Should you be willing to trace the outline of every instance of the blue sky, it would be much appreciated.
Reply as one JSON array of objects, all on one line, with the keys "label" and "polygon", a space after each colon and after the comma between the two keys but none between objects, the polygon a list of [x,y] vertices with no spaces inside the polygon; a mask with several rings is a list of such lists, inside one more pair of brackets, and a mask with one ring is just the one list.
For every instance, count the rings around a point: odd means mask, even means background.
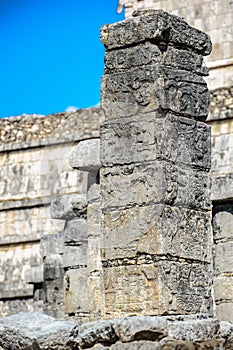
[{"label": "blue sky", "polygon": [[104,49],[99,40],[99,29],[101,25],[118,21],[123,19],[123,14],[116,14],[117,0],[0,0],[0,45],[1,49],[0,60],[0,117],[34,113],[47,114],[63,111],[69,106],[75,106],[79,108],[84,108],[98,104],[100,97],[100,78],[103,73],[103,59]]}]

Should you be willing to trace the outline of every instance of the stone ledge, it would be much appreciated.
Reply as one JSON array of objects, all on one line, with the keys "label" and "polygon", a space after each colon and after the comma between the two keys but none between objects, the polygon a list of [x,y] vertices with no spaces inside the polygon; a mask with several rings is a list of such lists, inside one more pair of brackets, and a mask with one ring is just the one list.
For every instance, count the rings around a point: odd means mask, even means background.
[{"label": "stone ledge", "polygon": [[199,30],[192,27],[180,17],[168,13],[161,10],[151,10],[147,11],[143,10],[139,10],[134,12],[134,17],[111,25],[106,25],[101,28],[101,40],[107,50],[115,49],[124,46],[134,45],[147,40],[153,40],[153,42],[164,42],[182,47],[190,48],[198,53],[205,55],[210,54],[212,47],[209,36]]},{"label": "stone ledge", "polygon": [[0,152],[10,150],[30,148],[68,142],[81,140],[99,136],[99,124],[104,116],[101,108],[93,107],[94,108],[81,109],[71,113],[58,113],[46,116],[33,114],[34,115],[25,115],[0,119]]}]

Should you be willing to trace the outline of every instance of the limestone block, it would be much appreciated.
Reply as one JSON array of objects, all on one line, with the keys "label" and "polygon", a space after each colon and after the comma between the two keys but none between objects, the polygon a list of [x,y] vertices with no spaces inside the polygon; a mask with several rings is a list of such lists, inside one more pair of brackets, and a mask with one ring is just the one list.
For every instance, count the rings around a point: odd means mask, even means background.
[{"label": "limestone block", "polygon": [[3,299],[27,297],[33,296],[33,286],[28,284],[25,279],[25,272],[32,266],[37,266],[42,264],[42,260],[39,251],[39,243],[29,243],[25,244],[23,243],[12,246],[10,250],[7,245],[0,247],[0,263],[1,267],[0,276],[0,298]]},{"label": "limestone block", "polygon": [[62,266],[63,262],[63,257],[59,254],[49,254],[44,261],[44,280],[48,280],[49,281],[53,280],[58,279],[62,276],[63,276],[63,270]]},{"label": "limestone block", "polygon": [[66,314],[82,312],[89,312],[89,301],[88,297],[87,278],[87,268],[80,268],[78,269],[72,269],[67,271],[64,278],[64,287],[65,293],[64,300],[65,312]]},{"label": "limestone block", "polygon": [[96,316],[101,319],[103,317],[104,301],[103,281],[103,277],[102,272],[98,272],[100,273],[93,273],[89,276],[88,277],[88,292],[89,308],[89,312],[91,317]]},{"label": "limestone block", "polygon": [[72,344],[68,345],[70,339],[69,335],[75,326],[75,324],[67,321],[57,320],[47,315],[45,315],[39,312],[25,312],[27,313],[22,313],[8,317],[2,318],[0,322],[0,346],[2,346],[4,350],[12,350],[10,349],[24,350],[28,349],[33,350],[42,349],[40,350],[53,349],[61,350],[65,349],[70,350],[73,348]]},{"label": "limestone block", "polygon": [[177,164],[183,164],[194,165],[206,169],[210,169],[210,151],[211,147],[210,140],[210,127],[203,123],[186,118],[176,116],[169,113],[165,116],[153,113],[149,113],[129,118],[119,119],[113,122],[105,123],[101,125],[101,163],[105,166],[116,164],[127,164],[137,162],[144,162],[158,159],[162,159],[174,162]]},{"label": "limestone block", "polygon": [[66,245],[64,246],[63,255],[63,268],[72,267],[86,266],[87,264],[87,240],[84,242],[82,242],[77,245],[74,246],[70,245]]},{"label": "limestone block", "polygon": [[96,202],[95,203],[89,204],[87,208],[87,217],[88,233],[88,237],[97,236],[95,237],[100,237],[101,231],[101,217],[102,213],[100,205],[100,203]]},{"label": "limestone block", "polygon": [[[216,313],[217,317],[223,321],[227,321],[232,323],[233,321],[232,311],[233,309],[233,302],[229,302],[223,302],[217,305],[216,306]],[[229,347],[229,350],[230,350],[233,344],[233,343],[231,343],[231,347]]]},{"label": "limestone block", "polygon": [[46,257],[53,255],[53,254],[58,255],[63,253],[63,232],[59,232],[61,233],[54,234],[44,235],[41,237],[40,246],[40,253],[43,258]]},{"label": "limestone block", "polygon": [[182,69],[195,72],[201,75],[208,75],[208,69],[204,66],[203,61],[203,57],[193,52],[177,49],[175,47],[167,46],[165,43],[161,44],[158,43],[157,45],[151,42],[147,41],[136,46],[128,47],[121,49],[117,49],[113,51],[105,51],[105,74],[113,73],[119,71],[123,71],[137,67],[147,65],[157,64],[161,64],[172,67],[178,69]]},{"label": "limestone block", "polygon": [[56,308],[58,305],[63,303],[64,301],[64,294],[63,275],[61,275],[60,278],[52,279],[54,280],[45,280],[44,283],[44,304],[49,305]]},{"label": "limestone block", "polygon": [[88,237],[88,246],[87,250],[88,260],[88,271],[91,272],[101,271],[102,269],[101,256],[102,242],[99,236],[92,236]]},{"label": "limestone block", "polygon": [[172,164],[159,161],[154,161],[156,162],[137,165],[132,164],[101,169],[101,175],[103,180],[101,184],[102,207],[111,210],[120,207],[129,207],[139,205],[159,203],[163,203],[199,209],[211,209],[210,194],[210,183],[208,173],[201,171],[194,170],[184,166],[177,166]]},{"label": "limestone block", "polygon": [[87,242],[87,232],[88,228],[86,219],[80,218],[81,219],[76,219],[68,221],[66,223],[64,231],[64,241],[65,245],[78,245]]},{"label": "limestone block", "polygon": [[208,319],[192,320],[185,320],[169,322],[168,329],[168,337],[178,340],[193,341],[204,341],[207,339],[211,339],[215,337],[218,330],[220,326],[220,322],[216,319],[206,318]]},{"label": "limestone block", "polygon": [[90,140],[80,141],[71,154],[69,158],[69,163],[72,168],[77,169],[83,171],[91,171],[98,170],[100,167],[100,159],[99,155],[100,145],[100,140],[98,139],[88,139]]},{"label": "limestone block", "polygon": [[96,201],[99,201],[100,199],[100,188],[99,184],[95,183],[94,183],[88,188],[87,193],[87,200],[88,204],[92,203]]},{"label": "limestone block", "polygon": [[14,210],[0,210],[0,233],[1,231],[0,243],[3,244],[18,243],[31,241],[35,241],[39,240],[42,235],[46,233],[52,234],[63,229],[63,223],[61,222],[56,223],[50,219],[46,211],[48,210],[47,206],[38,206],[40,207],[22,208],[14,208]]},{"label": "limestone block", "polygon": [[233,277],[227,276],[218,276],[220,277],[215,277],[214,282],[214,291],[215,301],[222,301],[229,302],[229,301],[233,302]]},{"label": "limestone block", "polygon": [[44,269],[43,265],[41,265],[39,266],[31,267],[31,268],[25,271],[25,279],[27,283],[31,284],[42,283],[44,279]]},{"label": "limestone block", "polygon": [[[224,174],[224,175],[217,177],[213,177],[212,181],[211,194],[211,199],[217,201],[221,200],[232,199],[233,197],[233,175],[231,174]],[[214,153],[214,148],[213,151]]]},{"label": "limestone block", "polygon": [[232,255],[233,249],[233,242],[229,240],[229,242],[222,243],[218,243],[215,247],[215,274],[217,275],[223,273],[232,273],[233,269],[233,253]]},{"label": "limestone block", "polygon": [[209,94],[207,86],[203,78],[193,73],[182,70],[175,70],[171,68],[160,65],[153,65],[151,66],[139,67],[123,73],[116,73],[103,76],[101,86],[102,95],[101,96],[101,104],[106,114],[107,119],[112,120],[121,117],[127,117],[141,113],[146,113],[161,110],[168,110],[179,114],[183,116],[193,117],[199,120],[205,120],[208,115]]},{"label": "limestone block", "polygon": [[136,265],[132,265],[104,268],[105,307],[106,316],[114,317],[138,314],[145,315],[149,315],[154,314],[158,315],[163,314],[187,314],[203,312],[211,312],[211,280],[209,274],[209,266],[204,264],[198,263],[160,261],[156,263]]},{"label": "limestone block", "polygon": [[153,10],[148,14],[138,11],[135,18],[131,18],[111,25],[106,25],[101,28],[101,40],[107,49],[115,49],[121,47],[139,43],[148,39],[151,40],[161,42],[171,43],[180,47],[190,48],[195,51],[205,55],[208,55],[211,51],[211,42],[208,35],[190,26],[180,17],[172,15],[161,10]]},{"label": "limestone block", "polygon": [[31,298],[17,298],[7,299],[3,301],[0,302],[0,311],[1,317],[10,316],[10,315],[14,315],[21,312],[26,312],[35,310],[36,311],[41,311],[43,310],[43,306],[41,302],[42,301],[37,302],[36,303],[32,296]]},{"label": "limestone block", "polygon": [[164,205],[150,205],[142,207],[136,207],[123,210],[117,210],[110,212],[105,212],[103,219],[103,253],[102,260],[113,259],[122,259],[136,256],[143,253],[150,254],[157,254],[167,256],[173,256],[210,262],[211,256],[211,213],[198,211],[180,207],[172,207]]},{"label": "limestone block", "polygon": [[218,211],[213,215],[213,230],[214,238],[215,240],[228,239],[232,239],[233,237],[233,205],[222,204],[220,207],[214,207],[214,210]]},{"label": "limestone block", "polygon": [[56,197],[52,202],[50,211],[52,219],[71,220],[78,217],[85,217],[86,215],[86,205],[87,207],[86,199],[84,195],[73,194],[71,195],[64,195],[60,197]]}]

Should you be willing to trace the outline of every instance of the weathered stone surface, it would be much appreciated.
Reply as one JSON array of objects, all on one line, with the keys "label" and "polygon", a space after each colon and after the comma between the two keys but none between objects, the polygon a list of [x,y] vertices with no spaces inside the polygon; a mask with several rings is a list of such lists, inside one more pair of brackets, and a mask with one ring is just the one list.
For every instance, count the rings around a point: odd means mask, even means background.
[{"label": "weathered stone surface", "polygon": [[168,328],[168,333],[169,337],[177,340],[194,341],[194,340],[199,341],[203,341],[207,339],[212,339],[217,334],[220,327],[219,321],[216,319],[205,319],[203,320],[193,320],[170,322]]},{"label": "weathered stone surface", "polygon": [[153,113],[149,113],[129,118],[119,119],[113,122],[105,123],[101,125],[101,163],[105,166],[109,166],[115,164],[126,164],[138,162],[144,162],[158,159],[162,159],[174,162],[177,164],[186,164],[208,169],[210,168],[210,129],[206,124],[186,118],[182,118],[168,113],[166,116]]},{"label": "weathered stone surface", "polygon": [[0,232],[2,233],[0,239],[0,243],[3,245],[12,244],[20,244],[28,242],[36,241],[40,240],[41,236],[47,233],[52,234],[57,232],[63,230],[63,223],[60,221],[55,223],[54,220],[50,219],[48,214],[49,210],[47,206],[38,206],[40,207],[20,208],[14,208],[14,210],[4,210],[0,210]]},{"label": "weathered stone surface", "polygon": [[137,165],[133,164],[120,166],[116,166],[112,168],[103,168],[101,176],[105,179],[101,187],[102,202],[102,206],[107,209],[122,207],[128,207],[138,205],[160,203],[183,206],[187,208],[206,209],[210,210],[211,206],[210,197],[210,190],[209,177],[207,172],[199,171],[183,166],[181,167],[168,163],[157,161],[156,162]]},{"label": "weathered stone surface", "polygon": [[[226,302],[222,301],[221,303],[216,305],[216,314],[219,318],[221,320],[227,321],[232,323],[232,316],[233,302],[229,302],[229,301]],[[227,348],[230,350],[231,348],[232,347]],[[232,342],[231,345],[233,345]]]},{"label": "weathered stone surface", "polygon": [[94,236],[99,237],[100,237],[101,233],[101,214],[102,212],[100,207],[100,203],[96,202],[97,203],[90,204],[88,205],[87,210],[87,214],[88,232],[88,237]]},{"label": "weathered stone surface", "polygon": [[147,41],[139,45],[111,51],[106,51],[105,56],[105,74],[113,73],[119,71],[123,71],[137,67],[144,66],[144,65],[161,64],[172,67],[177,69],[181,69],[195,72],[201,75],[208,75],[208,70],[205,66],[203,62],[203,57],[193,52],[177,49],[171,46],[167,46],[165,43],[157,44]]},{"label": "weathered stone surface", "polygon": [[25,271],[25,279],[27,283],[35,284],[36,283],[42,283],[44,279],[44,269],[43,265],[38,265],[40,266],[34,266]]},{"label": "weathered stone surface", "polygon": [[56,255],[61,255],[63,252],[63,232],[59,232],[61,233],[47,235],[43,235],[41,238],[40,243],[40,253],[43,258],[46,257],[48,257],[55,254]]},{"label": "weathered stone surface", "polygon": [[106,119],[115,119],[121,117],[127,117],[141,113],[146,113],[159,110],[160,109],[177,113],[183,116],[193,117],[199,120],[206,120],[208,113],[209,95],[207,86],[203,78],[187,71],[177,70],[159,65],[153,65],[133,69],[124,73],[117,73],[106,75],[102,78],[101,88],[102,92],[101,103],[106,115]]},{"label": "weathered stone surface", "polygon": [[55,350],[73,349],[72,345],[68,345],[69,337],[72,330],[76,325],[67,321],[60,321],[38,312],[33,312],[31,313],[20,313],[20,314],[0,319],[0,344],[4,350],[40,350],[57,349]]},{"label": "weathered stone surface", "polygon": [[45,261],[44,262],[44,279],[47,280],[51,280],[59,278],[63,273],[62,265],[63,261],[63,257],[59,254],[51,254],[47,256]]},{"label": "weathered stone surface", "polygon": [[33,297],[33,287],[31,284],[27,284],[25,277],[26,269],[33,266],[37,266],[42,264],[42,260],[39,251],[39,243],[29,242],[31,243],[25,243],[14,245],[9,251],[9,247],[6,245],[0,247],[0,263],[1,267],[0,282],[0,298],[4,300],[14,298]]},{"label": "weathered stone surface", "polygon": [[89,171],[98,170],[100,167],[100,156],[99,158],[100,150],[100,140],[98,139],[91,139],[89,140],[81,141],[75,148],[71,154],[69,158],[69,163],[72,168],[77,169],[83,171]]},{"label": "weathered stone surface", "polygon": [[184,208],[159,205],[150,205],[143,207],[137,207],[109,212],[104,213],[103,222],[103,260],[112,259],[133,257],[143,253],[173,256],[210,262],[211,256],[211,244],[210,240],[211,234],[211,230],[209,224],[210,218],[210,214]]},{"label": "weathered stone surface", "polygon": [[74,339],[81,348],[81,349],[88,348],[89,348],[96,344],[101,343],[113,343],[117,341],[117,337],[114,331],[113,326],[114,323],[113,320],[108,320],[106,321],[90,322],[80,326],[78,330],[78,338],[76,333],[75,335],[75,329],[73,332],[73,337]]},{"label": "weathered stone surface", "polygon": [[124,265],[116,267],[105,268],[104,271],[105,306],[106,314],[115,317],[121,315],[126,316],[138,314],[150,315],[152,313],[157,315],[162,314],[183,314],[203,312],[211,312],[211,282],[209,266],[201,263],[195,263],[164,261],[159,261],[155,263],[143,263],[143,256],[142,263],[136,265],[132,260],[130,265]]},{"label": "weathered stone surface", "polygon": [[63,268],[72,267],[86,266],[87,264],[87,240],[81,242],[74,245],[65,245],[63,249]]},{"label": "weathered stone surface", "polygon": [[85,313],[89,313],[89,301],[88,297],[87,278],[87,268],[80,268],[78,269],[72,269],[67,271],[65,275],[64,282],[64,289],[65,293],[64,304],[65,310],[64,308],[66,314]]},{"label": "weathered stone surface", "polygon": [[226,200],[233,199],[233,176],[232,174],[228,174],[220,177],[214,177],[212,180],[211,195],[211,199],[214,201]]},{"label": "weathered stone surface", "polygon": [[24,114],[20,116],[7,118],[1,118],[0,123],[0,127],[1,131],[0,136],[1,143],[0,150],[24,149],[30,147],[34,147],[40,145],[45,145],[64,142],[76,141],[99,136],[99,124],[104,117],[104,114],[101,108],[89,108],[85,109],[80,109],[72,113],[58,113],[47,116],[35,115],[37,114],[28,115]]},{"label": "weathered stone surface", "polygon": [[64,241],[65,245],[79,245],[87,242],[87,233],[88,231],[87,220],[82,218],[78,218],[80,219],[76,219],[68,221],[67,220],[64,230]]},{"label": "weathered stone surface", "polygon": [[88,188],[87,195],[87,199],[88,205],[92,203],[100,200],[100,188],[99,184],[95,183],[94,183]]},{"label": "weathered stone surface", "polygon": [[214,291],[215,299],[218,303],[219,301],[226,302],[233,302],[233,276],[217,276],[219,277],[215,277],[214,284]]},{"label": "weathered stone surface", "polygon": [[51,204],[51,217],[55,219],[68,220],[70,220],[78,217],[85,218],[86,216],[86,205],[87,207],[86,199],[84,195],[73,194],[71,195],[65,195],[54,199]]},{"label": "weathered stone surface", "polygon": [[232,255],[233,249],[233,243],[232,241],[228,241],[230,242],[220,243],[215,246],[215,274],[217,275],[223,273],[232,273],[233,259],[233,253]]},{"label": "weathered stone surface", "polygon": [[233,204],[231,204],[226,202],[221,204],[217,205],[214,206],[213,220],[213,230],[214,238],[216,242],[225,240],[224,241],[232,239],[233,235]]},{"label": "weathered stone surface", "polygon": [[188,47],[197,52],[207,55],[210,53],[212,48],[210,39],[208,35],[190,26],[180,17],[172,15],[161,10],[154,10],[147,14],[138,12],[136,17],[110,25],[106,25],[101,28],[101,40],[107,49],[114,49],[120,47],[134,44],[134,45],[146,40],[151,40],[159,42],[163,41],[164,42],[171,43],[180,47]]},{"label": "weathered stone surface", "polygon": [[155,317],[137,316],[135,317],[131,317],[116,319],[113,326],[115,332],[118,338],[122,342],[131,342],[135,340],[150,340],[157,341],[162,339],[168,335],[168,323],[166,319],[161,317]]}]

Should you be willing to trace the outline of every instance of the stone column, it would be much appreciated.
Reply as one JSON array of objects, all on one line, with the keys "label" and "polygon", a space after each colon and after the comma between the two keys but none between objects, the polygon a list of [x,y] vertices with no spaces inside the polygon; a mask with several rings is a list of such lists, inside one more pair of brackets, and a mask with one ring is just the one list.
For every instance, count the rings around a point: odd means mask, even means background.
[{"label": "stone column", "polygon": [[133,18],[114,24],[102,27],[101,39],[106,49],[105,60],[105,74],[102,80],[102,105],[106,118],[101,127],[100,143],[101,151],[101,165],[100,182],[102,201],[102,227],[103,241],[102,262],[104,269],[105,319],[126,315],[160,315],[173,314],[212,313],[212,302],[211,211],[209,175],[210,163],[210,129],[204,122],[207,116],[209,95],[207,86],[202,76],[209,74],[203,63],[203,55],[208,55],[211,51],[211,42],[206,34],[189,26],[183,19],[162,11],[136,11]]}]

